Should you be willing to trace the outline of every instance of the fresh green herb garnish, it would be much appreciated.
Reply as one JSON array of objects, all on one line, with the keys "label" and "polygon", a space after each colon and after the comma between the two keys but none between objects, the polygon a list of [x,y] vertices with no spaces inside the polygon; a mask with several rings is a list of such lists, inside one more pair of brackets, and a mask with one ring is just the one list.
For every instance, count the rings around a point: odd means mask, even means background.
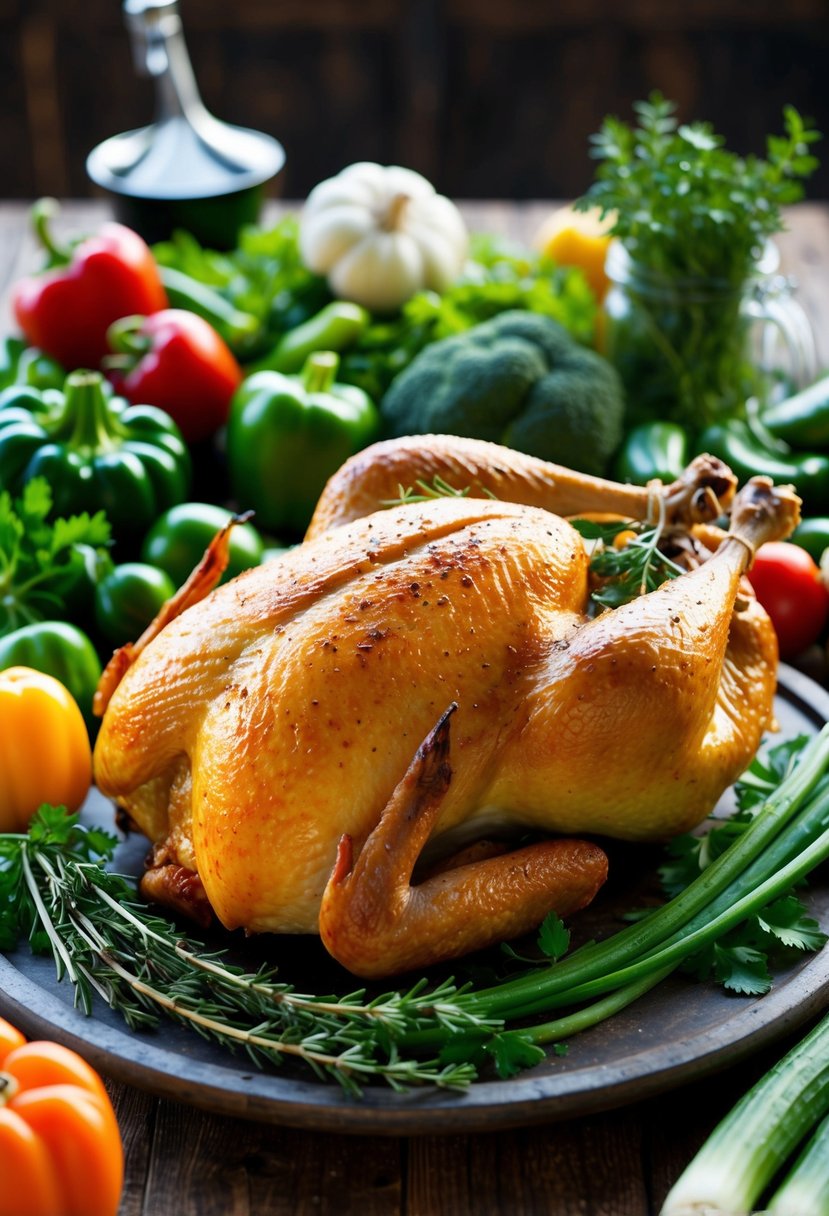
[{"label": "fresh green herb garnish", "polygon": [[0,636],[52,614],[62,606],[64,597],[84,574],[86,556],[83,547],[95,551],[100,560],[107,561],[106,548],[110,539],[110,527],[103,510],[91,515],[84,513],[49,521],[53,503],[51,491],[46,479],[38,477],[28,482],[19,498],[13,499],[8,491],[0,492]]},{"label": "fresh green herb garnish", "polygon": [[[464,498],[470,495],[473,487],[469,486],[459,489],[452,487],[439,475],[435,475],[431,483],[419,480],[412,486],[408,487],[398,486],[398,496],[394,499],[382,501],[383,508],[430,501],[441,498]],[[484,487],[479,487],[482,495],[487,498],[493,500],[497,497]]]},{"label": "fresh green herb garnish", "polygon": [[[615,521],[611,523],[598,523],[582,519],[575,519],[570,522],[584,539],[596,542],[590,558],[590,573],[601,582],[591,593],[591,601],[603,608],[615,608],[655,589],[667,580],[686,572],[658,548],[664,534],[662,525],[649,525],[636,521]],[[617,547],[614,543],[623,533],[633,533],[624,545]]]},{"label": "fresh green herb garnish", "polygon": [[749,317],[766,312],[765,296],[778,290],[769,277],[774,268],[761,260],[770,237],[784,227],[782,207],[802,197],[802,182],[818,164],[810,149],[820,135],[791,106],[784,111],[785,134],[767,139],[767,159],[731,153],[707,123],[680,124],[674,114],[675,105],[657,93],[635,107],[638,120],[635,127],[609,116],[593,140],[593,155],[600,161],[594,182],[576,207],[597,207],[613,216],[612,235],[619,240],[609,253],[607,267],[614,286],[607,310],[606,349],[625,385],[630,425],[656,420],[677,422],[694,436],[709,425],[743,415],[747,399],[765,396],[770,383],[751,351]]},{"label": "fresh green herb garnish", "polygon": [[[782,950],[819,950],[827,940],[816,921],[809,917],[801,899],[787,891],[743,921],[738,927],[687,960],[685,967],[700,980],[711,977],[731,990],[748,994],[764,994],[772,986],[768,961]],[[807,741],[804,735],[767,749],[763,758],[757,757],[735,787],[738,810],[725,821],[713,820],[707,832],[701,835],[686,834],[675,838],[668,847],[670,859],[660,870],[660,878],[667,895],[676,896],[694,881],[736,841],[748,831],[765,799],[769,797],[791,771]]]},{"label": "fresh green herb garnish", "polygon": [[[744,993],[765,987],[764,961],[757,958],[772,938],[786,948],[817,949],[825,937],[792,901],[791,889],[829,855],[829,726],[802,748],[793,767],[736,839],[677,896],[643,920],[560,958],[569,941],[557,917],[549,917],[541,927],[537,946],[548,958],[515,977],[485,988],[421,981],[410,988],[369,998],[362,989],[344,996],[309,996],[277,982],[268,968],[249,974],[197,942],[184,940],[174,927],[137,901],[134,881],[104,871],[101,862],[112,854],[114,838],[82,828],[61,810],[42,809],[25,835],[0,835],[0,948],[10,950],[27,937],[33,950],[53,955],[58,973],[74,984],[79,1005],[89,1011],[96,996],[120,1011],[133,1028],[151,1027],[167,1015],[226,1047],[245,1050],[257,1064],[290,1058],[306,1064],[321,1078],[333,1077],[355,1096],[366,1081],[383,1080],[398,1089],[418,1082],[463,1088],[487,1061],[504,1077],[541,1060],[543,1043],[562,1053],[564,1040],[625,1008],[691,958],[713,949],[715,976]],[[748,941],[729,951],[722,943],[743,924],[765,937],[759,946]],[[550,1022],[528,1025],[525,1020],[569,1008]]]},{"label": "fresh green herb garnish", "polygon": [[132,1029],[152,1029],[165,1015],[234,1050],[244,1050],[257,1065],[295,1059],[306,1064],[320,1077],[335,1077],[349,1093],[359,1094],[361,1081],[381,1078],[397,1089],[420,1082],[453,1088],[466,1086],[475,1074],[468,1065],[401,1057],[395,1045],[400,1035],[428,1024],[442,1026],[448,1035],[470,1029],[487,1036],[500,1025],[467,1011],[465,994],[449,981],[427,992],[425,983],[371,1000],[360,990],[341,997],[305,996],[274,980],[272,969],[249,974],[199,943],[183,939],[174,926],[139,902],[134,881],[105,871],[101,863],[113,854],[117,838],[79,826],[76,817],[59,808],[42,808],[33,820],[28,835],[0,835],[0,948],[11,949],[26,936],[34,952],[53,954],[59,979],[66,976],[75,987],[76,1003],[89,1014],[96,995],[121,1013]]},{"label": "fresh green herb garnish", "polygon": [[783,229],[781,208],[802,198],[802,183],[819,165],[809,148],[821,135],[789,105],[784,110],[785,134],[767,139],[767,160],[754,156],[741,157],[725,148],[723,139],[706,123],[679,124],[674,104],[655,91],[648,101],[635,104],[639,122],[634,128],[614,117],[606,118],[598,134],[592,137],[592,154],[600,163],[594,183],[576,205],[580,210],[597,205],[604,214],[615,212],[612,234],[620,238],[636,261],[669,276],[691,276],[742,285],[769,236]]}]

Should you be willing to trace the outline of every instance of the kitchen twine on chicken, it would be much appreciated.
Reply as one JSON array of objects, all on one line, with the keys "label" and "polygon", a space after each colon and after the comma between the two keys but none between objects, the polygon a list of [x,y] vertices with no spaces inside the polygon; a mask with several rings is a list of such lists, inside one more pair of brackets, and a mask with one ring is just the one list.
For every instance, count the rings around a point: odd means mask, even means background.
[{"label": "kitchen twine on chicken", "polygon": [[649,481],[646,487],[648,496],[647,500],[646,521],[648,526],[657,528],[660,534],[664,528],[665,520],[665,498],[663,493],[664,487],[662,480],[658,478]]},{"label": "kitchen twine on chicken", "polygon": [[[662,480],[657,478],[649,481],[646,487],[648,496],[646,514],[646,525],[656,528],[661,535],[665,525],[665,497],[661,492],[664,488]],[[738,542],[747,550],[749,557],[749,568],[753,563],[756,553],[756,546],[743,536],[729,532],[728,539]]]}]

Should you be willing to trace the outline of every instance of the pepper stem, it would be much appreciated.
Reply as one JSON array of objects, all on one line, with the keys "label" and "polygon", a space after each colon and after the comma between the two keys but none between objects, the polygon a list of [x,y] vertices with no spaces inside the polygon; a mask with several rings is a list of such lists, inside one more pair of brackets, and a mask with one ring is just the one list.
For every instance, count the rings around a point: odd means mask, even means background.
[{"label": "pepper stem", "polygon": [[70,448],[100,450],[105,450],[112,446],[114,435],[113,419],[104,387],[104,379],[98,371],[79,370],[71,373],[67,378],[65,386],[65,403],[61,421],[60,432]]},{"label": "pepper stem", "polygon": [[0,1071],[0,1109],[13,1099],[19,1088],[19,1084],[15,1077],[8,1073]]},{"label": "pepper stem", "polygon": [[104,358],[104,365],[108,367],[116,367],[120,370],[134,365],[150,348],[151,342],[149,337],[142,332],[146,317],[139,315],[132,315],[115,320],[107,329],[107,342],[114,354]]},{"label": "pepper stem", "polygon": [[47,197],[37,200],[33,205],[31,211],[31,222],[38,241],[48,253],[53,265],[67,265],[71,260],[71,249],[67,246],[58,244],[54,237],[50,226],[52,221],[59,212],[60,206],[54,198]]},{"label": "pepper stem", "polygon": [[332,351],[318,351],[311,354],[305,363],[301,377],[305,388],[308,393],[324,393],[329,391],[335,380],[340,361],[338,354]]}]

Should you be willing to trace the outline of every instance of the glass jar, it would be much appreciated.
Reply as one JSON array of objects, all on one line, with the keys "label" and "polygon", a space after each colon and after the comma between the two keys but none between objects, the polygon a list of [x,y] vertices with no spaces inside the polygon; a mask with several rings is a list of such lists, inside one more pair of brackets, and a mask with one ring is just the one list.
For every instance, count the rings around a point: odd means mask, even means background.
[{"label": "glass jar", "polygon": [[741,283],[690,276],[672,276],[636,262],[618,240],[609,246],[606,269],[611,285],[604,303],[605,324],[604,351],[622,376],[627,396],[627,418],[631,424],[658,419],[675,421],[694,431],[739,412],[749,397],[771,398],[780,384],[791,390],[809,383],[816,375],[815,343],[810,323],[793,294],[792,282],[778,273],[780,251],[769,241],[753,272]]}]

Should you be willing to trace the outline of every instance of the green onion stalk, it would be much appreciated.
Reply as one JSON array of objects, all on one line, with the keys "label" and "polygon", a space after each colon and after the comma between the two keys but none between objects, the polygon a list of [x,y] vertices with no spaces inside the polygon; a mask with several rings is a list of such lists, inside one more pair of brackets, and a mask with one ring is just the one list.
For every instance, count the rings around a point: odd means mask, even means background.
[{"label": "green onion stalk", "polygon": [[829,1019],[828,1015],[745,1095],[716,1128],[667,1195],[660,1216],[747,1216],[810,1132],[818,1128],[764,1210],[774,1216],[827,1216],[829,1210]]}]

